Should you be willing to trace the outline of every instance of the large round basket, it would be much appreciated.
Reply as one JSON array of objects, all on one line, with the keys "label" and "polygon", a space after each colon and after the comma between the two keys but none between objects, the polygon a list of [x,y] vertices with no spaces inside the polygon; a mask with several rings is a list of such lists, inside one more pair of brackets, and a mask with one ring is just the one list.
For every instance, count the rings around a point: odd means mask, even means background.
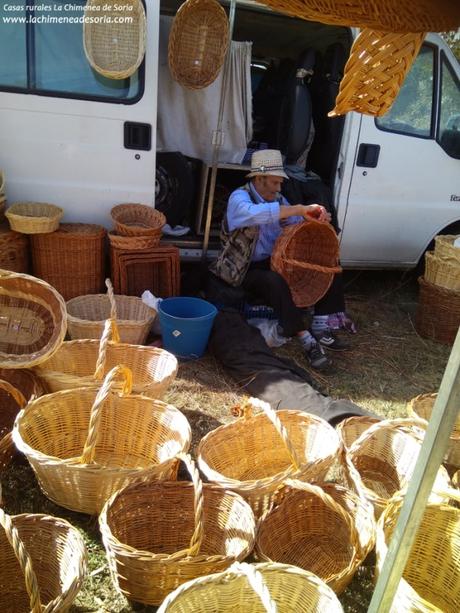
[{"label": "large round basket", "polygon": [[[133,480],[152,477],[172,479],[176,477],[178,463],[175,457],[177,453],[188,450],[191,438],[190,427],[185,416],[172,406],[143,396],[131,395],[131,373],[126,367],[118,366],[109,373],[99,391],[93,387],[62,391],[44,396],[32,402],[18,415],[13,432],[13,439],[18,449],[26,455],[46,496],[61,506],[84,513],[97,514],[111,494]],[[124,378],[121,392],[117,378]]]},{"label": "large round basket", "polygon": [[204,88],[213,82],[217,77],[223,64],[229,43],[229,35],[228,18],[222,6],[215,0],[187,0],[178,10],[173,22],[169,37],[168,56],[169,68],[174,79],[183,86],[192,89]]},{"label": "large round basket", "polygon": [[[441,502],[428,502],[393,602],[390,613],[398,613],[402,611],[428,613],[442,612],[447,613],[458,613],[460,606],[460,509],[449,504],[449,500],[460,503],[460,493],[449,488]],[[391,537],[394,531],[403,500],[395,500],[386,507],[378,523],[376,547],[377,560],[376,571],[378,575],[381,571]]]},{"label": "large round basket", "polygon": [[[431,418],[432,411],[437,397],[437,393],[429,393],[419,395],[409,401],[407,407],[409,414],[425,420],[429,422]],[[443,462],[453,469],[460,468],[460,415],[456,421],[454,428],[449,440],[449,445]]]},{"label": "large round basket", "polygon": [[157,313],[156,311],[144,303],[141,298],[133,296],[114,295],[111,282],[107,278],[106,283],[108,290],[107,295],[101,294],[96,294],[76,297],[67,302],[68,330],[71,339],[85,338],[90,339],[101,339],[106,320],[111,317],[116,319],[121,342],[138,345],[142,345],[146,340]]},{"label": "large round basket", "polygon": [[435,285],[459,292],[460,290],[460,262],[456,260],[450,260],[442,259],[432,252],[427,252],[425,255],[425,272],[424,277],[426,281]]},{"label": "large round basket", "polygon": [[41,514],[27,514],[8,516],[0,508],[0,566],[2,574],[2,590],[0,590],[0,611],[42,613],[46,611],[66,611],[75,599],[81,587],[86,571],[86,552],[83,540],[78,530],[62,519]]},{"label": "large round basket", "polygon": [[142,0],[88,0],[85,9],[85,16],[89,19],[83,23],[83,39],[85,54],[90,65],[96,72],[110,79],[127,79],[138,69],[144,58],[146,43],[146,17]]},{"label": "large round basket", "polygon": [[434,254],[438,257],[445,260],[449,261],[451,263],[456,263],[460,266],[460,248],[453,245],[456,239],[460,238],[460,235],[439,235],[435,237],[435,243]]},{"label": "large round basket", "polygon": [[271,259],[271,268],[282,276],[289,285],[295,304],[300,307],[306,307],[315,304],[327,291],[332,283],[334,275],[342,270],[339,264],[339,244],[335,231],[331,225],[312,220],[301,224],[294,224],[284,228],[275,244]]},{"label": "large round basket", "polygon": [[166,221],[165,216],[159,211],[149,206],[141,204],[119,204],[111,209],[111,215],[114,222],[116,231],[121,235],[130,236],[147,236],[154,237],[159,241],[162,234],[161,230]]},{"label": "large round basket", "polygon": [[[217,483],[222,487],[236,491],[248,501],[257,517],[261,516],[270,506],[277,490],[286,478],[300,478],[306,481],[310,479],[321,480],[335,461],[339,451],[340,443],[337,433],[327,422],[316,416],[301,411],[285,410],[274,411],[269,404],[256,399],[251,399],[238,408],[243,412],[243,417],[232,423],[221,426],[207,434],[201,441],[197,450],[199,467],[209,481]],[[258,407],[262,409],[262,413],[254,414],[253,409]]]},{"label": "large round basket", "polygon": [[156,481],[133,484],[114,494],[105,506],[100,516],[99,523],[112,577],[119,590],[130,599],[147,604],[158,605],[173,590],[186,581],[214,572],[223,571],[235,561],[244,559],[252,551],[255,535],[255,518],[249,506],[239,495],[208,484],[202,484],[197,470],[189,457],[181,454],[181,459],[185,462],[192,477],[192,483],[183,481],[176,482]]},{"label": "large round basket", "polygon": [[282,613],[310,613],[314,611],[322,611],[330,613],[341,613],[343,609],[334,592],[314,574],[290,565],[274,563],[262,563],[251,565],[244,563],[235,563],[226,571],[195,579],[180,586],[166,598],[157,613],[228,613],[238,611],[253,613],[277,612]]},{"label": "large round basket", "polygon": [[53,204],[34,202],[19,202],[11,205],[7,210],[5,214],[10,224],[11,229],[26,234],[34,234],[54,232],[59,226],[60,220],[64,214],[63,209]]},{"label": "large round basket", "polygon": [[449,344],[453,344],[460,324],[460,292],[435,285],[427,281],[423,277],[419,277],[418,282],[420,287],[418,308],[417,309],[415,322],[417,331],[422,337],[431,339],[441,343]]},{"label": "large round basket", "polygon": [[66,313],[65,302],[58,292],[47,283],[29,275],[0,270],[0,367],[11,368],[24,368],[39,364],[47,360],[59,347],[63,342],[66,332]]},{"label": "large round basket", "polygon": [[7,224],[0,226],[0,268],[21,273],[29,273],[29,243],[28,236],[11,230]]},{"label": "large round basket", "polygon": [[[85,339],[64,342],[54,356],[36,368],[36,372],[50,392],[93,385],[98,382],[116,365],[124,364],[133,372],[133,392],[155,398],[161,398],[177,375],[178,363],[176,357],[167,351],[160,348],[119,343],[118,329],[114,320],[107,320],[101,340]],[[108,340],[114,338],[113,342]]]}]

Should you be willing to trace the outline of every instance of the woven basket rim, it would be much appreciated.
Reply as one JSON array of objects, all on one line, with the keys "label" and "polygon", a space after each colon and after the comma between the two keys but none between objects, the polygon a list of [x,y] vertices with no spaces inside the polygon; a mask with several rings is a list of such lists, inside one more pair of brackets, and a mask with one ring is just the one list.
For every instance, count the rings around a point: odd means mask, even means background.
[{"label": "woven basket rim", "polygon": [[[47,220],[57,217],[62,217],[64,210],[57,205],[43,202],[25,201],[12,203],[5,213],[6,217],[13,216],[18,218],[22,217],[35,218],[38,220],[43,219]],[[45,215],[36,216],[34,215],[24,215],[23,208],[29,205],[38,205],[43,208]]]},{"label": "woven basket rim", "polygon": [[[107,294],[89,294],[72,298],[66,302],[67,316],[68,321],[81,324],[103,323],[107,320],[107,316],[100,320],[92,319],[84,319],[76,315],[69,313],[69,306],[72,307],[82,302],[90,302],[93,300],[100,300],[106,298],[109,304],[109,312],[110,310],[110,301]],[[117,317],[117,325],[125,323],[143,325],[147,324],[155,319],[157,315],[157,311],[143,302],[142,299],[136,296],[128,296],[115,294],[115,299],[119,301],[128,303],[131,302],[145,307],[145,318],[141,319],[124,319]]]}]

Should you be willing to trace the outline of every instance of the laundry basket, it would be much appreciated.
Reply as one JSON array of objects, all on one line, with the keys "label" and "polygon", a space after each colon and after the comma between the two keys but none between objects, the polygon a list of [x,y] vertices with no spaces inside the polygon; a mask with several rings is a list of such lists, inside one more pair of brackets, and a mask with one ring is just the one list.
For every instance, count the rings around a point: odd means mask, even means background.
[{"label": "laundry basket", "polygon": [[[132,379],[130,370],[120,365],[110,371],[99,391],[93,387],[67,390],[44,396],[32,402],[18,415],[13,432],[13,439],[18,449],[26,455],[46,496],[61,506],[83,513],[97,514],[111,494],[134,479],[144,479],[154,476],[160,478],[175,478],[177,470],[176,453],[188,450],[191,438],[190,426],[185,416],[172,406],[146,397],[132,394]],[[120,385],[116,378],[122,378],[122,388],[120,393]]]},{"label": "laundry basket", "polygon": [[99,523],[113,581],[120,591],[130,599],[147,604],[158,605],[173,590],[186,581],[214,572],[223,571],[235,561],[244,559],[252,550],[255,534],[255,520],[249,505],[238,495],[215,486],[202,483],[199,474],[190,457],[180,454],[192,478],[192,482],[151,481],[133,484],[114,494],[107,502],[100,516]]}]

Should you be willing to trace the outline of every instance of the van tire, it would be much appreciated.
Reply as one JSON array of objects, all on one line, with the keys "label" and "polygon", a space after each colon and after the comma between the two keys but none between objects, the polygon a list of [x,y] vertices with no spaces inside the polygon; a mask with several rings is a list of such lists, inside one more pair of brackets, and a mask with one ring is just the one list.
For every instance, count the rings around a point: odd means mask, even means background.
[{"label": "van tire", "polygon": [[157,152],[156,159],[155,194],[155,208],[164,213],[168,224],[172,227],[184,223],[189,223],[190,210],[193,194],[193,181],[192,172],[187,160],[184,155],[179,152]]}]

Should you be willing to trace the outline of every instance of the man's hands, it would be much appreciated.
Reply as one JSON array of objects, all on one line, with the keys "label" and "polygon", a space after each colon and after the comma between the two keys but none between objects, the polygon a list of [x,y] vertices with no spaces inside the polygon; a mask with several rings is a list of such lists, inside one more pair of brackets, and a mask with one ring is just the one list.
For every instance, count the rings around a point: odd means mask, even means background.
[{"label": "man's hands", "polygon": [[298,213],[306,219],[314,219],[320,222],[330,222],[331,216],[324,206],[317,204],[313,204],[309,205],[296,205],[300,207],[302,212]]}]

